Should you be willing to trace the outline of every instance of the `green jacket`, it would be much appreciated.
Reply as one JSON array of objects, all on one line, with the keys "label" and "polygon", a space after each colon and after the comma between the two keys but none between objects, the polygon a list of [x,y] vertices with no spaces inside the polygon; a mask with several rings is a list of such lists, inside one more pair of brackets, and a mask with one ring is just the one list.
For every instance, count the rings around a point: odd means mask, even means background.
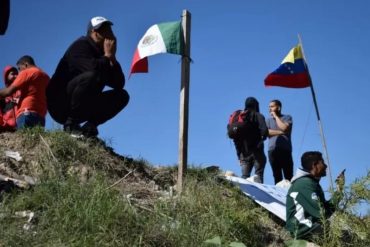
[{"label": "green jacket", "polygon": [[321,218],[329,218],[335,210],[335,205],[332,200],[326,202],[324,193],[317,179],[311,176],[311,174],[301,169],[298,169],[297,173],[292,179],[292,184],[288,191],[286,203],[286,228],[295,239],[305,239],[310,236],[312,232],[320,228]]}]

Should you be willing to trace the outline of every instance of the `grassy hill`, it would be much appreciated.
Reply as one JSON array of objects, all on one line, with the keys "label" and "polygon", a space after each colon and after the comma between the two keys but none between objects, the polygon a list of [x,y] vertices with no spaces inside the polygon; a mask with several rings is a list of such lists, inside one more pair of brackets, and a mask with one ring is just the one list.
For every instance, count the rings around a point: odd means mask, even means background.
[{"label": "grassy hill", "polygon": [[[0,173],[33,184],[30,188],[22,189],[7,185],[0,196],[0,246],[189,246],[284,246],[291,238],[284,228],[284,223],[247,198],[239,190],[220,178],[218,171],[196,168],[189,168],[184,184],[184,191],[179,195],[176,190],[177,167],[156,167],[143,160],[136,160],[119,155],[102,141],[92,140],[77,140],[62,132],[44,132],[38,128],[14,133],[0,133]],[[328,233],[316,240],[322,246],[370,246],[369,217],[361,219],[348,212],[351,206],[360,201],[369,201],[370,196],[369,187],[370,179],[368,174],[348,189],[348,194],[335,223],[326,227]],[[5,151],[17,151],[23,159],[18,161],[5,155]],[[343,237],[343,226],[349,228],[349,234]]]}]

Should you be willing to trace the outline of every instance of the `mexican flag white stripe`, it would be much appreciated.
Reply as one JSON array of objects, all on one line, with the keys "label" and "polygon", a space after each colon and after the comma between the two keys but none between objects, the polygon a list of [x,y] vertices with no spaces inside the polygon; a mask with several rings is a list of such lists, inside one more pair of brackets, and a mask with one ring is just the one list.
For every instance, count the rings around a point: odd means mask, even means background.
[{"label": "mexican flag white stripe", "polygon": [[148,72],[148,64],[147,57],[157,54],[164,53],[183,54],[183,35],[181,29],[181,22],[168,22],[154,25],[149,28],[139,42],[132,61],[131,68],[131,73]]},{"label": "mexican flag white stripe", "polygon": [[158,26],[159,25],[153,25],[153,26],[149,28],[143,37],[142,37],[137,46],[137,51],[140,58],[141,58],[161,53],[166,53],[167,51],[166,46],[164,42],[163,37]]}]

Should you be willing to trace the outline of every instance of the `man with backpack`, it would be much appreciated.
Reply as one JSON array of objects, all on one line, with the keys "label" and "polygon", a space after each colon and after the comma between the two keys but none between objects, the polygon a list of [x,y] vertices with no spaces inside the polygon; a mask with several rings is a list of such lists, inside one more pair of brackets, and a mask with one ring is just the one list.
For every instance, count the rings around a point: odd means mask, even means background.
[{"label": "man with backpack", "polygon": [[232,114],[229,120],[228,129],[228,134],[231,139],[233,139],[235,146],[237,155],[240,162],[242,174],[242,178],[246,178],[250,177],[253,167],[255,167],[255,182],[263,183],[263,177],[266,161],[266,157],[264,153],[264,147],[263,142],[266,138],[268,134],[268,130],[266,125],[264,116],[259,111],[259,102],[253,97],[248,97],[245,102],[245,107],[244,111],[237,111]]}]

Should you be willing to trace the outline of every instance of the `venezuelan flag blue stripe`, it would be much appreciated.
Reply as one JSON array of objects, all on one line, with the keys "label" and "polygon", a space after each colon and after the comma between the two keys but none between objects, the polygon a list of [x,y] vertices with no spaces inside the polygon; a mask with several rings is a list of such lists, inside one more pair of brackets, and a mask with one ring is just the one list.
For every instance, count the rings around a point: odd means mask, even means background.
[{"label": "venezuelan flag blue stripe", "polygon": [[281,64],[273,73],[274,74],[288,75],[297,74],[305,72],[307,72],[307,70],[305,66],[304,61],[303,59],[296,59],[294,63],[289,63],[289,62]]}]

